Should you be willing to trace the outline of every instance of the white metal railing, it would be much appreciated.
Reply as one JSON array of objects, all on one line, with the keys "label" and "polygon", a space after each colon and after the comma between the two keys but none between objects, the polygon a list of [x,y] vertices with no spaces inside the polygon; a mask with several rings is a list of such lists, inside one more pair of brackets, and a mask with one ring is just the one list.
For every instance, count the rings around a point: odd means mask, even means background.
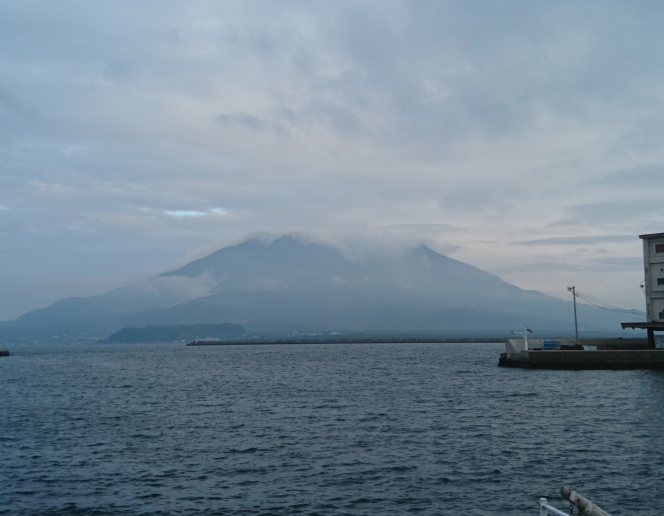
[{"label": "white metal railing", "polygon": [[540,512],[540,516],[547,516],[550,514],[557,516],[569,516],[569,513],[564,512],[548,504],[546,498],[540,498],[539,500]]}]

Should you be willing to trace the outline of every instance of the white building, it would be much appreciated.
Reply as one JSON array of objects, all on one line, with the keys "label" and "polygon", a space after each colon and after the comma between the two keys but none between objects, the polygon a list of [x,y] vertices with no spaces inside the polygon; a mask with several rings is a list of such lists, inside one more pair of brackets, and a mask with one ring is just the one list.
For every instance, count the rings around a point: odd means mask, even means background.
[{"label": "white building", "polygon": [[654,331],[664,331],[664,233],[651,234],[639,235],[643,242],[644,271],[645,279],[644,283],[646,303],[647,322],[632,322],[622,323],[622,328],[647,329],[649,348],[656,348]]},{"label": "white building", "polygon": [[648,322],[664,322],[664,232],[655,234],[639,235],[643,242],[643,248],[644,264],[646,305],[647,319]]}]

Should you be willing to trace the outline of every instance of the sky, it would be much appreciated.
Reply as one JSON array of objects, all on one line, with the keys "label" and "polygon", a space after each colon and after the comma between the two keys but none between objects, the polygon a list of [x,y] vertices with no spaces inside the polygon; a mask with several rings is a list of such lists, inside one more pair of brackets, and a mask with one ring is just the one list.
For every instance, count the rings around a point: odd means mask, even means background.
[{"label": "sky", "polygon": [[423,243],[446,255],[495,274],[512,284],[571,300],[568,285],[607,307],[644,308],[641,234],[664,232],[664,3],[659,1],[401,0],[82,1],[0,0],[0,320],[8,320],[67,296],[96,294],[150,277],[256,235],[302,234],[328,242],[372,242],[388,245]]}]

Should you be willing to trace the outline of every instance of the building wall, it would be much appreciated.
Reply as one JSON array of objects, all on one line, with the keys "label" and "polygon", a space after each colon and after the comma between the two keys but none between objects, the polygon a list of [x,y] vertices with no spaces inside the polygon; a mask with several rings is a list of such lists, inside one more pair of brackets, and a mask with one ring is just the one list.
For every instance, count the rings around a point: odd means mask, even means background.
[{"label": "building wall", "polygon": [[646,309],[648,317],[648,322],[664,322],[664,233],[650,236],[642,236],[643,240],[644,263],[646,298]]}]

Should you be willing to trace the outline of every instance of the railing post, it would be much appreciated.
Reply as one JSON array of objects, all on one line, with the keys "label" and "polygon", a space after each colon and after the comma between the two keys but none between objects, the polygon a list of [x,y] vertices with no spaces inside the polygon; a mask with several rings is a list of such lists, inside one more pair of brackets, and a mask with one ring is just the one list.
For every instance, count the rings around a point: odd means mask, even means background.
[{"label": "railing post", "polygon": [[540,516],[548,516],[548,512],[546,507],[547,505],[547,499],[543,497],[539,499],[540,507]]}]

